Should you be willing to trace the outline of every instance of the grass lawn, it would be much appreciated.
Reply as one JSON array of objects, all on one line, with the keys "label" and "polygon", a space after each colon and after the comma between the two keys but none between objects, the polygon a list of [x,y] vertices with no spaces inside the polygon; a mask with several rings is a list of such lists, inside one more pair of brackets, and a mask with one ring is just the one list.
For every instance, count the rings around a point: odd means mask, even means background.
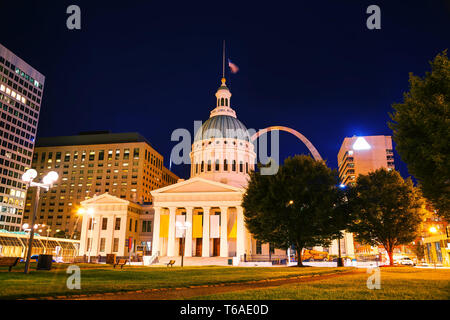
[{"label": "grass lawn", "polygon": [[316,267],[304,268],[283,267],[267,268],[223,267],[155,267],[125,266],[123,270],[115,269],[111,266],[101,265],[78,264],[81,269],[81,290],[69,290],[66,285],[68,275],[66,271],[69,264],[53,264],[54,269],[50,271],[35,271],[35,262],[31,267],[31,272],[27,275],[23,274],[24,264],[22,263],[9,274],[6,267],[0,267],[0,299],[14,299],[19,298],[81,294],[138,290],[156,288],[166,288],[185,287],[193,285],[200,285],[246,281],[274,278],[284,278],[292,276],[315,274],[325,274],[350,270],[352,268],[320,268]]},{"label": "grass lawn", "polygon": [[301,299],[308,300],[328,299],[332,300],[339,299],[356,299],[360,300],[365,299],[373,300],[378,299],[390,299],[399,300],[403,299],[418,300],[446,300],[450,299],[450,270],[442,270],[422,269],[407,267],[395,267],[393,268],[380,268],[381,272],[381,289],[377,290],[369,290],[366,285],[367,280],[370,275],[365,273],[327,279],[306,283],[290,284],[272,288],[248,290],[235,292],[197,297],[197,299],[205,299],[242,300],[246,299],[251,300],[255,299],[270,300],[281,300],[292,299],[297,300]]}]

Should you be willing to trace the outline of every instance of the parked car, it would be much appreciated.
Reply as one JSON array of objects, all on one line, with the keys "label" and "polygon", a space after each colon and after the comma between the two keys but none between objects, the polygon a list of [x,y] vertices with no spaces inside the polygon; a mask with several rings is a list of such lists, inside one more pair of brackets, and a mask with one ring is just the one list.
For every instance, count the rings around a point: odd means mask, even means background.
[{"label": "parked car", "polygon": [[409,265],[414,266],[416,265],[413,260],[408,257],[405,257],[401,258],[397,260],[397,264],[404,265]]}]

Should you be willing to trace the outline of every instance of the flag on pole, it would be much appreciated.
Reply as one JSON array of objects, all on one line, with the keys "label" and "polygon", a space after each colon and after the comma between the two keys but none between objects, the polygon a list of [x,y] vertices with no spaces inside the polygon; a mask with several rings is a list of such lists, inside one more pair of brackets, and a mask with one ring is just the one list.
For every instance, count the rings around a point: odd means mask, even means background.
[{"label": "flag on pole", "polygon": [[230,59],[228,59],[228,65],[232,73],[234,73],[234,74],[238,72],[239,71],[239,67],[233,63],[232,63]]}]

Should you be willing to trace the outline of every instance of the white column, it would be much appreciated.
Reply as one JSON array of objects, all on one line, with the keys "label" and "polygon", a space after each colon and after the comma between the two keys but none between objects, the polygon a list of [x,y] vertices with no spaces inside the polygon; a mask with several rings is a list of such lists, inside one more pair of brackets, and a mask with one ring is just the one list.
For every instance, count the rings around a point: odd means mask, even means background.
[{"label": "white column", "polygon": [[209,257],[210,255],[210,240],[209,223],[210,219],[209,215],[210,207],[204,207],[203,210],[203,228],[202,249],[202,257]]},{"label": "white column", "polygon": [[239,259],[245,252],[245,227],[244,222],[243,209],[240,205],[236,207],[237,211],[237,234],[236,243],[237,241],[236,248],[236,254]]},{"label": "white column", "polygon": [[169,224],[168,239],[168,243],[167,256],[174,256],[175,254],[175,227],[176,229],[175,219],[176,207],[169,207]]},{"label": "white column", "polygon": [[160,216],[161,208],[159,207],[155,207],[154,210],[153,229],[152,253],[152,255],[159,255],[160,249],[159,241],[160,239]]},{"label": "white column", "polygon": [[221,213],[221,217],[220,238],[220,256],[223,257],[228,257],[228,241],[227,236],[228,238],[227,221],[228,223],[227,207],[220,207]]},{"label": "white column", "polygon": [[83,215],[81,218],[81,224],[82,226],[80,236],[80,245],[79,254],[82,255],[87,254],[88,228],[89,219],[88,215]]},{"label": "white column", "polygon": [[186,207],[186,222],[190,224],[190,226],[186,229],[185,242],[185,250],[184,254],[187,258],[192,256],[192,235],[193,225],[192,221],[193,207]]}]

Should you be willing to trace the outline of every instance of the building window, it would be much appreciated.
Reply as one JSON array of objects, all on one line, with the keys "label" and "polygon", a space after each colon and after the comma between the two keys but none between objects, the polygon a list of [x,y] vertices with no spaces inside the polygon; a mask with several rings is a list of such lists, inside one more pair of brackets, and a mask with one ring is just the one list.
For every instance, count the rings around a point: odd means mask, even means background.
[{"label": "building window", "polygon": [[105,244],[106,240],[105,238],[101,238],[100,241],[100,252],[105,252]]},{"label": "building window", "polygon": [[262,254],[262,246],[261,241],[257,240],[256,243],[256,254]]},{"label": "building window", "polygon": [[132,231],[132,220],[130,217],[129,226],[129,231]]},{"label": "building window", "polygon": [[108,218],[103,218],[102,221],[102,230],[107,230],[107,224]]},{"label": "building window", "polygon": [[228,163],[226,159],[224,161],[224,171],[228,171]]},{"label": "building window", "polygon": [[239,166],[239,171],[242,172],[243,172],[243,163],[244,162],[240,161]]},{"label": "building window", "polygon": [[211,171],[211,160],[208,160],[207,170],[208,172]]},{"label": "building window", "polygon": [[215,171],[219,171],[219,166],[220,164],[219,159],[217,159],[215,165]]},{"label": "building window", "polygon": [[87,241],[88,239],[87,244],[87,250],[89,251],[91,248],[92,242],[92,238],[88,238]]},{"label": "building window", "polygon": [[120,230],[121,218],[116,218],[115,223],[115,230]]},{"label": "building window", "polygon": [[140,152],[139,148],[134,148],[133,153],[133,158],[135,159],[139,159],[139,156]]},{"label": "building window", "polygon": [[142,226],[142,232],[151,232],[151,228],[152,222],[151,220],[144,220]]},{"label": "building window", "polygon": [[202,161],[201,164],[201,172],[204,172],[204,161]]},{"label": "building window", "polygon": [[93,226],[93,218],[89,218],[88,225],[88,230],[92,230]]},{"label": "building window", "polygon": [[236,171],[236,162],[234,159],[232,162],[232,171]]},{"label": "building window", "polygon": [[129,158],[130,151],[129,149],[125,149],[124,152],[123,160],[124,158],[124,160],[128,160]]},{"label": "building window", "polygon": [[113,243],[113,252],[118,252],[119,250],[118,251],[119,247],[118,249],[119,245],[119,238],[114,238]]}]

